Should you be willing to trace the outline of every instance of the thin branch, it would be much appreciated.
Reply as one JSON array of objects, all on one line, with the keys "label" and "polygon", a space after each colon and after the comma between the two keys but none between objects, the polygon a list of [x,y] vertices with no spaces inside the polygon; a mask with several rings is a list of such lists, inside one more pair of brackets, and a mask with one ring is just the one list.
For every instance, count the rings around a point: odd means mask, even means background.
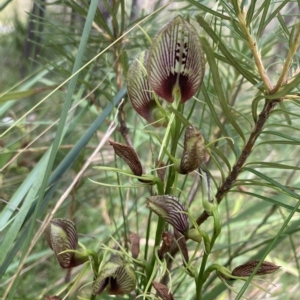
[{"label": "thin branch", "polygon": [[238,18],[242,30],[245,35],[246,35],[249,47],[252,53],[257,69],[262,80],[263,81],[267,91],[267,94],[271,92],[273,88],[269,78],[265,69],[256,43],[252,38],[251,34],[248,27],[246,23],[246,20],[244,14],[240,11],[239,10]]},{"label": "thin branch", "polygon": [[275,87],[273,88],[271,92],[274,93],[282,86],[287,77],[289,69],[290,64],[296,52],[299,45],[300,39],[300,22],[299,22],[296,28],[295,34],[294,37],[293,42],[292,42],[284,64],[283,69]]},{"label": "thin branch", "polygon": [[[282,99],[274,99],[276,100],[268,101],[266,100],[265,106],[260,114],[247,142],[243,149],[241,154],[231,171],[223,183],[219,188],[216,194],[216,199],[219,205],[225,195],[231,188],[235,182],[245,163],[252,150],[255,143],[258,137],[261,133],[266,122],[271,112],[277,105]],[[209,216],[204,210],[197,220],[198,225],[202,224]]]}]

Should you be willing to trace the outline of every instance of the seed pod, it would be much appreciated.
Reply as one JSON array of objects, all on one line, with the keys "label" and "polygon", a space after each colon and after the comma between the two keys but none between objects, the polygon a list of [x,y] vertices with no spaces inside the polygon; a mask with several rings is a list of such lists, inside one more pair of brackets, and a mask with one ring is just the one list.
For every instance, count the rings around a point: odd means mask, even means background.
[{"label": "seed pod", "polygon": [[194,96],[202,83],[205,70],[205,64],[203,52],[199,37],[194,27],[180,16],[177,16],[156,34],[150,49],[147,67],[149,83],[152,88],[158,96],[170,102],[174,101],[175,96],[180,96],[182,104]]},{"label": "seed pod", "polygon": [[179,199],[174,196],[170,195],[161,195],[155,196],[147,197],[147,207],[167,222],[173,226],[180,232],[183,234],[187,231],[189,227],[188,218],[185,207],[179,202]]},{"label": "seed pod", "polygon": [[203,160],[205,153],[205,149],[204,138],[202,134],[198,128],[194,126],[188,126],[186,129],[184,139],[184,148],[181,160],[179,165],[175,163],[174,168],[181,174],[187,174],[199,168]]}]

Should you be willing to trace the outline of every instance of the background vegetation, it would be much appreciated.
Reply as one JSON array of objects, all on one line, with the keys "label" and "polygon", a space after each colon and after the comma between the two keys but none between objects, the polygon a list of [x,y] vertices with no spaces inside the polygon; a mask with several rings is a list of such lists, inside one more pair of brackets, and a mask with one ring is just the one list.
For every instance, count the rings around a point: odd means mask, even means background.
[{"label": "background vegetation", "polygon": [[[81,243],[97,251],[103,243],[113,249],[116,240],[124,245],[127,230],[138,233],[141,239],[141,256],[145,255],[145,245],[153,245],[158,217],[149,215],[145,199],[152,191],[147,188],[132,188],[136,180],[92,168],[101,165],[128,170],[128,166],[115,155],[106,141],[108,127],[113,122],[120,100],[125,99],[119,110],[118,126],[109,138],[124,143],[131,141],[148,174],[153,170],[160,146],[145,129],[146,124],[131,107],[126,94],[126,75],[129,65],[139,53],[150,46],[147,35],[153,38],[157,31],[177,15],[188,16],[202,38],[206,55],[206,71],[203,84],[195,97],[187,102],[184,109],[184,116],[202,131],[208,143],[222,137],[228,137],[213,144],[207,157],[206,166],[212,177],[212,190],[218,200],[222,231],[209,256],[207,264],[217,263],[231,269],[252,259],[264,259],[281,266],[279,271],[260,280],[250,279],[260,286],[239,281],[232,283],[233,293],[213,272],[203,287],[203,298],[208,299],[298,299],[300,274],[299,259],[299,194],[300,108],[299,1],[169,1],[66,1],[33,1],[25,24],[16,13],[8,26],[1,19],[0,144],[0,209],[0,296],[9,299],[43,299],[45,295],[65,295],[67,290],[76,283],[68,299],[90,299],[92,272],[88,270],[75,282],[84,266],[65,271],[61,268],[41,235],[45,224],[52,216],[75,220]],[[211,234],[213,226],[211,218],[206,219],[201,202],[200,179],[196,172],[180,178],[177,187],[181,198],[190,205],[191,214],[201,225],[201,229]],[[195,299],[195,282],[183,270],[180,254],[176,252],[170,273],[172,280],[171,290],[175,299]],[[204,252],[202,244],[198,249],[193,243],[187,242],[193,266],[199,270]],[[12,1],[3,1],[0,7],[3,12],[11,8]],[[143,294],[140,275],[135,295]],[[130,187],[124,189],[111,186],[120,184]],[[163,138],[163,130],[151,128],[159,134]],[[163,274],[157,272],[155,277],[158,282]],[[134,299],[133,295],[116,299]],[[101,299],[111,299],[105,293]],[[104,183],[106,186],[96,184],[92,181]],[[145,236],[148,228],[151,235]]]}]

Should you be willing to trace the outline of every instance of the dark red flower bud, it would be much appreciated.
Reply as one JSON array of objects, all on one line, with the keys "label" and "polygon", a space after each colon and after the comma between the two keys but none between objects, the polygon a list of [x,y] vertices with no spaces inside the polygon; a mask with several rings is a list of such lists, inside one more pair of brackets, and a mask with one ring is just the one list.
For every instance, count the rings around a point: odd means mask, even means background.
[{"label": "dark red flower bud", "polygon": [[[235,268],[232,272],[233,277],[234,276],[241,277],[246,277],[251,276],[251,275],[258,264],[260,260],[252,260],[248,262]],[[278,270],[280,267],[270,262],[264,261],[259,268],[256,273],[256,275],[261,275],[270,274]]]}]

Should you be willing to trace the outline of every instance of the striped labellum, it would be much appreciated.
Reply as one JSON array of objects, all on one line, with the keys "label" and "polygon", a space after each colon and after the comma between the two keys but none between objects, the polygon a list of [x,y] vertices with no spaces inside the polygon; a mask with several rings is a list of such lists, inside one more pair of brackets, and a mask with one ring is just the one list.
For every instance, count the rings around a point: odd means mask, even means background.
[{"label": "striped labellum", "polygon": [[193,97],[202,83],[205,69],[205,64],[203,52],[199,37],[194,27],[180,16],[178,16],[160,30],[154,39],[150,50],[147,67],[149,83],[151,87],[157,95],[169,102],[173,102],[175,97],[179,97],[183,103]]},{"label": "striped labellum", "polygon": [[113,295],[121,295],[128,294],[134,290],[136,285],[136,278],[135,273],[131,266],[120,256],[117,254],[112,254],[109,260],[103,267],[99,273],[93,285],[93,295],[99,295],[106,289],[108,294]]}]

